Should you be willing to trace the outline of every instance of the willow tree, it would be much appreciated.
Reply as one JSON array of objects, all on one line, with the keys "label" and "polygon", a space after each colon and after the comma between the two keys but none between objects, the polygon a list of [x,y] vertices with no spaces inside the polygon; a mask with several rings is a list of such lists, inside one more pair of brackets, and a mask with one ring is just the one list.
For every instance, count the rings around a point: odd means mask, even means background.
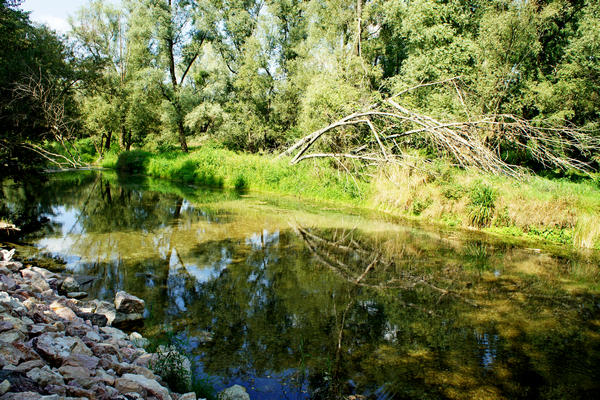
[{"label": "willow tree", "polygon": [[[102,0],[94,0],[80,10],[71,22],[72,29],[71,34],[77,44],[80,56],[88,61],[96,75],[86,80],[82,86],[81,104],[85,125],[90,132],[99,137],[98,149],[100,154],[105,150],[110,149],[114,133],[118,133],[121,148],[128,150],[136,142],[140,143],[149,131],[157,128],[158,121],[152,122],[149,110],[157,107],[155,99],[147,90],[153,86],[147,81],[146,70],[150,67],[152,59],[148,47],[151,37],[151,30],[138,22],[132,15],[138,11],[134,2],[126,1],[123,6],[117,7]],[[144,127],[140,122],[140,118],[144,119]]]},{"label": "willow tree", "polygon": [[184,124],[185,116],[188,111],[182,98],[188,75],[192,67],[201,54],[202,45],[208,39],[205,31],[201,29],[201,15],[196,2],[184,0],[151,0],[139,7],[148,7],[150,11],[148,15],[152,19],[146,22],[153,24],[155,37],[157,44],[155,66],[163,76],[158,82],[162,96],[170,104],[171,119],[175,127],[182,152],[188,152],[186,128]]}]

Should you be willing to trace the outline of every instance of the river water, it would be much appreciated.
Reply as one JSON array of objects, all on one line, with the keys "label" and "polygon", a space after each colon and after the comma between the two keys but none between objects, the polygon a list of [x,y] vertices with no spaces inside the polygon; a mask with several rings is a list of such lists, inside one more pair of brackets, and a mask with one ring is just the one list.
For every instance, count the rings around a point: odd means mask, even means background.
[{"label": "river water", "polygon": [[479,234],[416,226],[386,216],[357,210],[337,210],[292,198],[196,188],[145,178],[90,171],[52,175],[47,182],[23,185],[3,183],[3,209],[47,220],[41,229],[26,237],[19,250],[49,265],[96,278],[88,290],[91,296],[111,300],[120,289],[146,300],[146,322],[139,329],[147,338],[175,340],[195,358],[195,373],[219,389],[238,383],[246,387],[252,399],[342,399],[354,394],[376,399],[555,399],[596,398],[600,390],[600,278],[598,253],[578,254],[567,249],[519,245]]}]

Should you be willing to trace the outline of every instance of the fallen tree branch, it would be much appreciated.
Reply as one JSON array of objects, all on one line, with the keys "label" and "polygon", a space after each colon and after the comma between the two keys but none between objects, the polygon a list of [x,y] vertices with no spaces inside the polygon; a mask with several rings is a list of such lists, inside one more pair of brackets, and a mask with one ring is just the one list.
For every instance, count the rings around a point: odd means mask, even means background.
[{"label": "fallen tree branch", "polygon": [[[415,135],[449,156],[462,168],[472,167],[494,174],[501,174],[517,177],[522,176],[522,168],[505,162],[498,153],[501,144],[507,144],[527,152],[541,165],[588,172],[591,168],[590,163],[569,154],[588,156],[600,150],[600,140],[590,132],[567,125],[559,126],[537,121],[533,122],[508,114],[487,115],[474,118],[468,111],[469,121],[442,121],[403,106],[397,99],[403,94],[422,87],[451,82],[459,97],[462,105],[467,106],[455,81],[460,77],[455,77],[440,82],[424,83],[398,93],[378,103],[372,104],[363,111],[352,113],[302,138],[278,156],[294,155],[289,163],[294,164],[310,158],[322,158],[326,157],[347,158],[373,162],[399,162],[404,152],[402,145],[410,146],[415,144],[405,141]],[[356,148],[343,152],[325,152],[307,153],[323,135],[339,128],[358,127],[364,124],[368,126],[371,139],[362,135],[362,143],[355,144]]]}]

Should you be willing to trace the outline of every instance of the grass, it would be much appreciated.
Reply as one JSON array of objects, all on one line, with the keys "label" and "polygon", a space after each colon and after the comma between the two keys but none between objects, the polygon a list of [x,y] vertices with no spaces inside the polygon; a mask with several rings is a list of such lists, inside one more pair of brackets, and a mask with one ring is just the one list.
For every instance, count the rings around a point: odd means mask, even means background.
[{"label": "grass", "polygon": [[[390,166],[380,171],[373,180],[369,205],[375,208],[424,220],[437,222],[452,227],[475,228],[501,235],[569,245],[582,248],[600,248],[600,227],[596,222],[600,216],[600,188],[595,177],[574,180],[567,178],[547,178],[533,175],[517,180],[502,176],[487,175],[477,171],[454,168],[442,160],[429,161],[421,157],[416,156],[400,166]],[[423,207],[425,199],[427,207]]]},{"label": "grass", "polygon": [[215,144],[205,144],[187,154],[175,150],[158,154],[137,150],[119,154],[112,152],[107,153],[101,163],[102,167],[143,174],[154,177],[200,186],[235,189],[242,193],[247,190],[300,196],[304,198],[380,210],[405,217],[437,223],[456,228],[474,228],[505,236],[571,245],[579,247],[600,249],[600,227],[595,223],[600,213],[600,186],[597,179],[546,178],[539,176],[531,176],[519,181],[507,177],[488,175],[472,170],[459,169],[440,159],[430,161],[416,154],[401,165],[392,165],[372,170],[361,179],[350,175],[330,160],[315,160],[291,166],[288,159],[278,160],[271,156],[237,153],[221,148]]},{"label": "grass", "polygon": [[325,160],[290,166],[287,160],[276,160],[271,157],[249,154],[240,154],[210,145],[206,145],[187,154],[176,151],[154,154],[137,150],[123,153],[117,156],[109,153],[102,161],[101,166],[129,172],[143,173],[149,176],[202,186],[222,188],[233,188],[241,191],[250,190],[298,195],[307,198],[359,204],[369,189],[369,183],[359,180],[355,181],[344,172],[333,167]]}]

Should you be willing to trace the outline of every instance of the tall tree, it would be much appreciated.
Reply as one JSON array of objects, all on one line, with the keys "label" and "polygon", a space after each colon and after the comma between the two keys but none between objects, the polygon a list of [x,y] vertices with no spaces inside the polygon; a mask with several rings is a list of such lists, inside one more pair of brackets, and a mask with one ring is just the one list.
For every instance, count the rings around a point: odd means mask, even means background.
[{"label": "tall tree", "polygon": [[174,123],[176,127],[178,138],[182,151],[187,152],[186,129],[184,123],[186,112],[182,98],[183,90],[189,71],[200,55],[202,46],[208,36],[200,27],[198,8],[196,2],[184,0],[151,0],[148,5],[151,9],[151,14],[155,23],[155,33],[158,40],[158,53],[157,66],[165,72],[171,85],[165,85],[163,79],[159,83],[162,94],[172,107]]},{"label": "tall tree", "polygon": [[28,14],[16,8],[20,2],[0,0],[0,40],[3,44],[0,49],[0,165],[6,172],[10,167],[19,169],[40,161],[37,156],[48,157],[47,153],[39,146],[44,140],[64,139],[73,132],[71,128],[75,115],[72,99],[73,85],[77,78],[72,65],[72,57],[65,45],[57,35],[44,26],[35,26],[29,21]]}]

